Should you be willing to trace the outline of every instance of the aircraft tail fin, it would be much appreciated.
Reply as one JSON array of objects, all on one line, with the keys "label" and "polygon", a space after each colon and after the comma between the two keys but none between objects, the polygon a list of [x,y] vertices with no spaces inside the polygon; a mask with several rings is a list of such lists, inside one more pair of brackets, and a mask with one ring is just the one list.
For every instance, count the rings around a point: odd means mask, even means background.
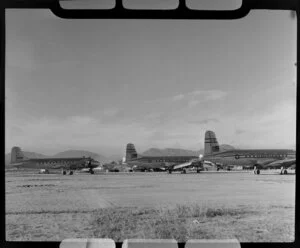
[{"label": "aircraft tail fin", "polygon": [[13,147],[11,151],[11,162],[12,164],[15,163],[21,162],[25,160],[26,158],[20,147]]},{"label": "aircraft tail fin", "polygon": [[126,162],[129,161],[136,159],[138,156],[138,155],[135,148],[134,144],[130,143],[128,143],[126,147],[126,155],[125,160]]},{"label": "aircraft tail fin", "polygon": [[220,151],[219,145],[215,134],[213,131],[206,131],[205,136],[205,152],[204,150],[205,155],[209,155]]}]

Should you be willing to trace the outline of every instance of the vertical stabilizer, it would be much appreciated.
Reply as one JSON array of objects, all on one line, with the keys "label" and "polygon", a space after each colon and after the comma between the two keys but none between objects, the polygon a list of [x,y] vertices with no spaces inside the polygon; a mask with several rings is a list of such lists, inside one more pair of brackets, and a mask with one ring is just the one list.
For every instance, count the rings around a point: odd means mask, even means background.
[{"label": "vertical stabilizer", "polygon": [[127,143],[126,150],[126,159],[125,157],[126,162],[133,160],[137,158],[137,154],[134,144],[130,143],[128,145]]},{"label": "vertical stabilizer", "polygon": [[205,155],[209,155],[214,153],[219,152],[220,148],[219,147],[218,141],[217,141],[215,133],[212,131],[206,131],[205,136]]},{"label": "vertical stabilizer", "polygon": [[23,161],[25,157],[20,147],[13,147],[11,151],[11,161],[12,165],[13,163],[17,163]]}]

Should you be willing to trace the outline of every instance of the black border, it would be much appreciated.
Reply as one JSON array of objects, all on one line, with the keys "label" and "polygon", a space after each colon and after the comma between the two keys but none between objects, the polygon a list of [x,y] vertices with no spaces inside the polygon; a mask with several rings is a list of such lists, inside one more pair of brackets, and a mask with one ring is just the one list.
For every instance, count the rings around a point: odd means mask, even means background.
[{"label": "black border", "polygon": [[[175,19],[193,19],[197,20],[202,19],[237,19],[245,17],[252,9],[289,10],[295,11],[297,16],[297,61],[299,61],[300,55],[299,45],[300,35],[300,31],[298,19],[300,8],[300,0],[243,0],[242,6],[239,9],[226,11],[214,11],[192,10],[187,7],[185,0],[179,0],[179,4],[176,9],[164,10],[139,10],[125,9],[122,4],[122,0],[116,0],[116,4],[113,9],[89,10],[70,10],[62,9],[59,4],[59,0],[0,0],[0,65],[0,132],[2,152],[0,154],[2,163],[0,172],[1,180],[1,196],[5,199],[5,138],[5,83],[5,9],[21,8],[40,9],[50,9],[57,17],[72,19]],[[241,243],[241,248],[264,247],[281,247],[285,248],[290,247],[300,247],[299,239],[300,235],[300,213],[297,208],[300,197],[298,188],[300,188],[299,175],[296,174],[296,198],[295,231],[295,241],[287,243]],[[5,206],[4,201],[1,205],[0,225],[1,229],[0,238],[0,246],[3,247],[59,247],[60,242],[25,242],[5,241]],[[298,121],[300,117],[298,106],[300,106],[300,97],[297,91],[296,136],[296,161],[299,161],[300,138]],[[296,62],[297,70],[297,87],[299,86],[298,82],[299,68]],[[116,248],[121,248],[122,242],[116,242]],[[178,248],[184,248],[185,243],[178,243]]]}]

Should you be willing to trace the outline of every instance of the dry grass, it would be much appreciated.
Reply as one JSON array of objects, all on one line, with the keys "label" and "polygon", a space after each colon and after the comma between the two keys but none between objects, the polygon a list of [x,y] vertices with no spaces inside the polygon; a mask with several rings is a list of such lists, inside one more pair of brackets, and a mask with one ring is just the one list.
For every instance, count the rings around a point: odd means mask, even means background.
[{"label": "dry grass", "polygon": [[154,209],[146,208],[129,208],[123,207],[109,208],[105,208],[94,211],[72,212],[56,211],[58,212],[36,212],[10,213],[6,217],[7,240],[61,240],[67,238],[82,238],[86,237],[111,238],[118,242],[128,238],[155,239],[174,239],[180,242],[184,242],[189,239],[223,239],[236,238],[241,241],[246,242],[291,242],[294,238],[294,208],[291,206],[283,206],[271,205],[267,207],[263,207],[255,208],[247,206],[239,206],[235,208],[223,206],[215,207],[195,204],[193,205],[177,205],[172,208],[158,208]]},{"label": "dry grass", "polygon": [[[173,208],[145,209],[132,208],[128,209],[124,208],[120,209],[103,209],[94,213],[93,221],[92,223],[94,232],[93,236],[104,238],[112,238],[116,241],[121,241],[126,238],[153,238],[168,239],[173,238],[180,242],[184,242],[188,239],[194,238],[199,239],[212,238],[216,238],[216,233],[219,229],[218,225],[222,225],[225,219],[225,223],[231,220],[237,220],[247,216],[248,215],[258,214],[258,212],[244,208],[211,207],[195,204],[193,205],[177,205]],[[213,227],[207,227],[207,223],[214,224],[216,229],[214,231]],[[236,234],[231,232],[229,236],[233,237]]]}]

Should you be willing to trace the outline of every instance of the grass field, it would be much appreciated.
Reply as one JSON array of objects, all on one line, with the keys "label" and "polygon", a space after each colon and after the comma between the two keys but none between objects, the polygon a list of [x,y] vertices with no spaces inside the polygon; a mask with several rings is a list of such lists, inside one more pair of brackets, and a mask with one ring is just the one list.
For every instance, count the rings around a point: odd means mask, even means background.
[{"label": "grass field", "polygon": [[10,175],[6,177],[6,234],[7,240],[59,241],[66,238],[111,238],[118,242],[130,238],[161,238],[166,239],[173,238],[180,242],[190,239],[224,239],[235,238],[243,242],[292,242],[294,238],[295,207],[294,202],[294,176],[256,176],[246,174],[204,175],[132,174],[130,175],[104,175],[64,177],[60,175]]}]

